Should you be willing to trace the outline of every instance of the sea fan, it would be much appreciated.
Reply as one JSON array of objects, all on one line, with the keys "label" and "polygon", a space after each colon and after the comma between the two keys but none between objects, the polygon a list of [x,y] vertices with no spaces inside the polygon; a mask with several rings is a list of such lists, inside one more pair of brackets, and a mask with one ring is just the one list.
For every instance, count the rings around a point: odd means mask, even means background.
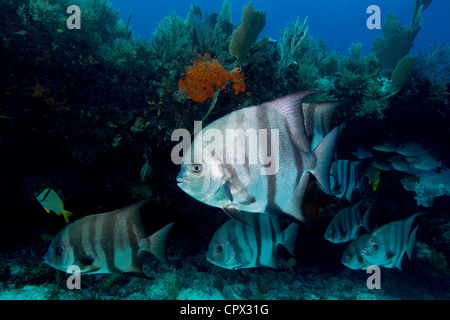
[{"label": "sea fan", "polygon": [[437,82],[450,83],[450,46],[447,44],[434,44],[426,49],[419,55],[416,58],[415,64],[413,69],[417,74],[419,78],[425,79],[433,83]]}]

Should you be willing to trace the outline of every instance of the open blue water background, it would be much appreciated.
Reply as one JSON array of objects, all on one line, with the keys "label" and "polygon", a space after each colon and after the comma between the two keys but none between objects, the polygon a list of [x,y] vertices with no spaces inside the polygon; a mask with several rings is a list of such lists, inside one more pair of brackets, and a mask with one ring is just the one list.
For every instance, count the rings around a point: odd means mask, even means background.
[{"label": "open blue water background", "polygon": [[[295,21],[299,16],[302,21],[308,15],[309,32],[318,40],[324,41],[330,49],[335,49],[338,53],[345,54],[350,45],[359,41],[363,44],[363,53],[371,52],[371,45],[376,36],[381,35],[381,30],[369,30],[366,26],[366,21],[370,15],[366,13],[368,6],[373,5],[379,6],[381,10],[382,23],[389,11],[393,11],[405,25],[411,23],[414,0],[275,0],[254,0],[255,10],[267,8],[267,23],[260,36],[268,36],[274,39],[279,39],[281,30],[287,25]],[[173,10],[184,19],[192,4],[200,5],[203,11],[219,13],[222,5],[222,0],[211,1],[203,0],[188,1],[184,0],[168,0],[160,1],[138,0],[111,0],[113,6],[121,12],[121,17],[125,22],[131,9],[132,11],[130,25],[136,35],[148,39],[152,39],[152,33],[160,21]],[[450,11],[450,0],[435,0],[423,14],[423,26],[416,39],[411,53],[415,54],[420,52],[432,43],[448,43],[450,39],[450,27],[448,23],[448,15]],[[239,24],[242,14],[242,8],[249,3],[249,0],[231,0],[233,19],[233,24]]]}]

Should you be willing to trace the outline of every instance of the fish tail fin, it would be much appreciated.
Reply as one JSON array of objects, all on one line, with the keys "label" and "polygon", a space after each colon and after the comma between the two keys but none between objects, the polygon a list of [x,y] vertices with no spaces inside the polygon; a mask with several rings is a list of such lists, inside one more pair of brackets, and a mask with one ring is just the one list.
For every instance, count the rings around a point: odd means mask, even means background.
[{"label": "fish tail fin", "polygon": [[150,236],[146,238],[141,239],[139,242],[141,249],[148,251],[165,264],[168,265],[167,257],[166,252],[166,240],[169,232],[173,226],[175,222],[172,222],[156,232]]},{"label": "fish tail fin", "polygon": [[416,226],[416,227],[411,234],[409,238],[409,242],[407,250],[407,254],[409,259],[411,260],[413,251],[415,247],[416,234],[417,232],[418,226]]},{"label": "fish tail fin", "polygon": [[69,216],[71,216],[74,214],[71,212],[66,210],[63,212],[63,216],[67,224],[69,223]]},{"label": "fish tail fin", "polygon": [[308,103],[302,103],[302,107],[304,116],[304,120],[307,137],[311,140],[311,149],[314,149],[323,139],[323,138],[329,131],[332,115],[334,110],[341,102],[333,101],[335,102]]},{"label": "fish tail fin", "polygon": [[371,232],[370,223],[370,215],[372,211],[372,205],[370,202],[367,206],[367,208],[363,215],[360,209],[362,205],[363,207],[364,200],[360,200],[359,205],[358,211],[360,212],[359,215],[359,227],[362,227],[368,231],[366,232]]},{"label": "fish tail fin", "polygon": [[370,223],[370,216],[372,208],[372,207],[370,204],[366,211],[363,217],[362,222],[362,227],[369,232],[371,232]]},{"label": "fish tail fin", "polygon": [[330,170],[336,144],[340,131],[340,127],[336,127],[329,133],[323,139],[312,152],[316,160],[315,167],[310,171],[315,177],[322,188],[327,194],[331,194],[330,185]]},{"label": "fish tail fin", "polygon": [[287,250],[291,255],[294,255],[295,247],[296,245],[299,226],[300,225],[294,222],[289,225],[283,232],[283,237],[281,243]]}]

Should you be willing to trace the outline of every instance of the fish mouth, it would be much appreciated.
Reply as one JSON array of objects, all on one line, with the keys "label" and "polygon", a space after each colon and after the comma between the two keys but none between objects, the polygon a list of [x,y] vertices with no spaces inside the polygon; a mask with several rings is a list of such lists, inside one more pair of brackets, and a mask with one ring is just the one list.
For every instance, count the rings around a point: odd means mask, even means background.
[{"label": "fish mouth", "polygon": [[178,187],[179,186],[181,186],[179,185],[187,182],[187,180],[183,178],[178,175],[176,179]]},{"label": "fish mouth", "polygon": [[43,258],[44,262],[47,264],[49,264],[49,259],[50,261],[49,256],[47,252]]}]

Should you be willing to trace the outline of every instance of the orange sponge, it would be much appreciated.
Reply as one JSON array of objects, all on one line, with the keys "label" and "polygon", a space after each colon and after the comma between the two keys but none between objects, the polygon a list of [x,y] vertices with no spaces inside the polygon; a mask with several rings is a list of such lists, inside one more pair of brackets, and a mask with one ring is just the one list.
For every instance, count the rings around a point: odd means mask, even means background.
[{"label": "orange sponge", "polygon": [[178,85],[179,89],[187,89],[187,94],[193,101],[201,103],[214,96],[215,91],[221,89],[229,82],[233,82],[233,86],[236,95],[240,92],[245,92],[244,74],[239,72],[239,68],[229,72],[216,60],[211,58],[209,54],[205,54],[203,57],[193,62],[192,66],[185,69],[186,76],[178,81]]}]

